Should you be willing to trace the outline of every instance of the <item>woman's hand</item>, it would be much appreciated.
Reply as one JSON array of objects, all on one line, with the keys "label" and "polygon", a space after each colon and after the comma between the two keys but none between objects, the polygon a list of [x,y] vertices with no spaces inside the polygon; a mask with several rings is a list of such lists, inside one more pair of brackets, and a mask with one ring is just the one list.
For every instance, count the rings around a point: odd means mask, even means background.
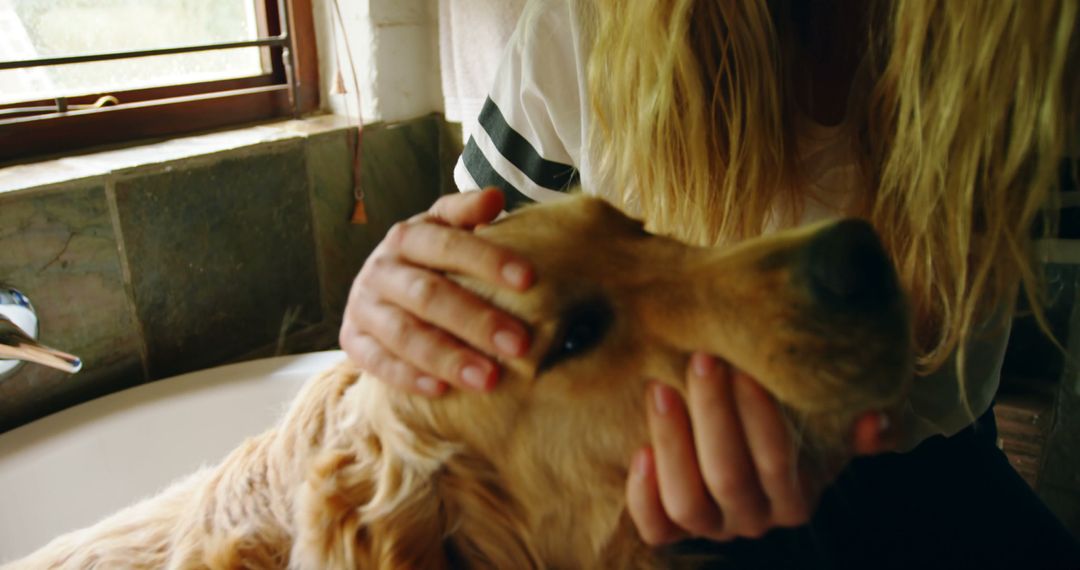
[{"label": "woman's hand", "polygon": [[[796,463],[798,454],[777,404],[754,380],[705,354],[694,354],[689,368],[686,403],[668,386],[655,382],[650,386],[647,405],[652,447],[639,450],[633,459],[627,486],[628,509],[641,537],[649,544],[660,545],[690,536],[726,541],[737,537],[756,538],[776,527],[792,527],[807,523],[822,492],[837,474],[809,473]],[[887,419],[882,413],[871,412],[859,417],[854,427],[853,454],[873,454],[888,450],[893,444],[886,439]]]},{"label": "woman's hand", "polygon": [[443,393],[448,384],[482,390],[490,389],[498,378],[498,367],[489,354],[520,356],[527,351],[529,341],[526,326],[452,282],[438,271],[455,272],[499,286],[522,290],[529,288],[533,278],[531,266],[524,260],[473,235],[473,227],[492,221],[504,208],[503,194],[494,188],[481,191],[443,196],[425,213],[395,225],[363,265],[352,285],[339,336],[340,345],[353,361],[382,380],[417,393],[436,395]]}]

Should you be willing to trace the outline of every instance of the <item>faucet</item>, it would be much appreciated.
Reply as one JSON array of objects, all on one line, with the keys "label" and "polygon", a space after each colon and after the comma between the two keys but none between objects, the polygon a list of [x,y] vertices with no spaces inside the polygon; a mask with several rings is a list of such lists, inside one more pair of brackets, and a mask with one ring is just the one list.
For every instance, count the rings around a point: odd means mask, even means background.
[{"label": "faucet", "polygon": [[0,285],[0,380],[12,374],[25,362],[33,362],[54,368],[69,373],[75,373],[82,369],[82,360],[76,356],[42,345],[36,341],[38,330],[38,319],[32,305],[27,297],[13,288]]}]

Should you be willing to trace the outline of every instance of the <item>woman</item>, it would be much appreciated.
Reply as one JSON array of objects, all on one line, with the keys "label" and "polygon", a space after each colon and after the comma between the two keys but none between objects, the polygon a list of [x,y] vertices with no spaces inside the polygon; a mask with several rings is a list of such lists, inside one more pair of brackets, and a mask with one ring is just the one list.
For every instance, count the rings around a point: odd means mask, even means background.
[{"label": "woman", "polygon": [[[828,215],[845,214],[872,220],[897,266],[916,313],[919,375],[905,413],[894,418],[870,409],[852,428],[852,461],[840,474],[789,466],[794,448],[775,405],[755,382],[705,354],[695,354],[688,369],[688,401],[659,386],[648,395],[652,446],[635,455],[627,485],[629,511],[643,539],[657,545],[699,536],[721,544],[680,544],[717,549],[748,564],[823,566],[1001,565],[1041,559],[1080,567],[1078,545],[1009,467],[995,445],[991,403],[1008,334],[1012,306],[1020,287],[1038,307],[1038,281],[1028,253],[1031,224],[1050,200],[1076,123],[1078,83],[1075,78],[1077,2],[1063,1],[913,2],[652,1],[582,0],[545,2],[521,19],[487,103],[455,173],[459,188],[500,186],[510,204],[551,198],[578,182],[644,219],[651,230],[701,244],[727,243]],[[401,388],[436,396],[450,387],[492,390],[499,374],[491,355],[519,356],[528,349],[526,327],[455,286],[438,272],[461,272],[508,288],[527,289],[533,277],[527,261],[480,241],[468,230],[491,220],[507,205],[497,191],[452,195],[389,234],[360,271],[351,294],[339,340],[354,361]]]}]

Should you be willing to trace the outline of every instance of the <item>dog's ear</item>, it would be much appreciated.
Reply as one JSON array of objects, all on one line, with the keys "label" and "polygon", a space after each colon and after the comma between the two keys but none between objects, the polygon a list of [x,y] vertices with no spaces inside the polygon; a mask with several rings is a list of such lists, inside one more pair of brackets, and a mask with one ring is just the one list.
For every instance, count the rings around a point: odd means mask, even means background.
[{"label": "dog's ear", "polygon": [[480,458],[461,453],[450,459],[438,476],[437,492],[444,510],[447,514],[450,533],[447,537],[448,552],[453,568],[488,569],[537,569],[543,566],[535,547],[529,539],[530,534],[517,505],[501,484],[494,468],[489,462]]},{"label": "dog's ear", "polygon": [[504,492],[489,463],[458,452],[438,462],[409,460],[384,451],[380,459],[339,451],[323,455],[308,476],[307,483],[297,497],[296,514],[300,518],[291,561],[296,568],[368,568],[382,570],[416,569],[501,568],[530,569],[542,566],[527,537],[524,524],[508,494]]},{"label": "dog's ear", "polygon": [[442,543],[446,532],[446,516],[438,502],[429,478],[420,476],[400,461],[376,459],[338,450],[325,453],[317,460],[296,500],[297,530],[291,558],[292,566],[305,569],[344,568],[387,569],[447,569],[451,567]]},{"label": "dog's ear", "polygon": [[[371,567],[379,570],[418,569],[539,569],[542,565],[529,540],[522,518],[489,462],[459,451],[446,459],[438,470],[396,474],[393,478],[408,486],[398,490],[399,499],[392,508],[372,517],[367,527],[362,531],[374,563]],[[369,507],[377,508],[374,500]]]}]

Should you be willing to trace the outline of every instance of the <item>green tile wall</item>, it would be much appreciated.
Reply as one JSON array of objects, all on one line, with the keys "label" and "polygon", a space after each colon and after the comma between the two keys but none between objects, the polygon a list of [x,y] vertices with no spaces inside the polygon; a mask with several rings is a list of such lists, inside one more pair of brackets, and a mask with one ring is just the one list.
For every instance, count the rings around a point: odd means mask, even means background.
[{"label": "green tile wall", "polygon": [[324,271],[325,295],[330,315],[339,321],[353,277],[392,224],[427,209],[444,191],[448,172],[446,165],[457,159],[452,148],[447,150],[442,140],[445,128],[440,120],[428,119],[393,125],[373,125],[365,128],[362,139],[361,168],[361,185],[369,222],[360,226],[349,221],[355,203],[352,172],[331,166],[344,162],[351,165],[354,137],[326,136],[313,137],[309,149],[312,177],[313,202]]},{"label": "green tile wall", "polygon": [[156,379],[196,370],[275,342],[287,318],[299,325],[314,325],[322,319],[307,183],[305,148],[299,140],[265,150],[194,167],[126,177],[115,184],[118,219],[126,247],[134,303],[144,331],[150,377]]},{"label": "green tile wall", "polygon": [[349,285],[360,266],[392,224],[422,210],[452,186],[451,170],[461,147],[453,128],[436,115],[392,125],[374,125],[364,128],[361,176],[370,221],[362,226],[347,222],[353,206],[352,146],[356,132],[340,125],[330,129],[296,130],[263,143],[113,173],[65,187],[0,194],[0,280],[27,292],[41,314],[43,341],[82,356],[87,365],[74,377],[29,364],[0,383],[0,431],[5,431],[49,413],[136,384],[228,362],[275,354],[333,348]]},{"label": "green tile wall", "polygon": [[85,370],[73,376],[38,365],[24,365],[14,376],[0,383],[0,431],[81,401],[144,381],[140,337],[125,290],[117,243],[110,217],[104,182],[26,194],[0,195],[0,280],[28,295],[38,312],[41,342],[81,356]]}]

